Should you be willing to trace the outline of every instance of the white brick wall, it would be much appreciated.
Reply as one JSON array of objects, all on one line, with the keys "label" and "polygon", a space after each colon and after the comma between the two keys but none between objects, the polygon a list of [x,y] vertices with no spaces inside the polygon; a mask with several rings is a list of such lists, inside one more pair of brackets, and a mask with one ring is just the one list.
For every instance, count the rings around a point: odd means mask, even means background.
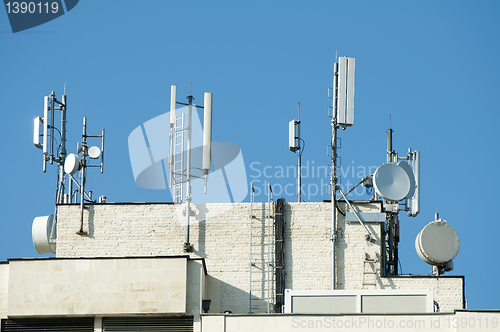
[{"label": "white brick wall", "polygon": [[[164,204],[102,204],[90,206],[85,212],[84,227],[89,233],[86,237],[75,234],[79,229],[79,205],[62,205],[58,207],[57,246],[57,257],[89,257],[158,256],[183,254],[183,244],[185,240],[185,218],[182,205]],[[209,282],[215,289],[207,289],[207,296],[217,296],[218,311],[230,310],[234,313],[248,313],[250,245],[250,203],[229,204],[202,204],[194,205],[195,216],[191,217],[190,240],[195,250],[192,255],[206,258],[208,274],[220,282]],[[367,226],[376,239],[375,244],[365,241],[365,231],[358,222],[345,222],[343,216],[339,215],[338,227],[339,233],[337,244],[337,289],[385,288],[406,288],[411,289],[434,288],[436,301],[442,301],[441,309],[462,308],[462,278],[440,278],[439,282],[433,279],[409,280],[385,278],[380,278],[380,222],[366,222]],[[286,287],[297,290],[330,289],[332,253],[330,238],[330,227],[331,203],[285,203],[285,257]],[[357,205],[361,211],[379,212],[376,204]],[[262,222],[263,212],[255,209],[254,226]],[[375,263],[365,264],[365,256],[378,259]],[[448,288],[458,293],[452,296],[444,295],[449,293]],[[376,275],[362,273],[375,269]],[[262,208],[263,203],[252,206]],[[375,282],[374,286],[366,284]]]}]

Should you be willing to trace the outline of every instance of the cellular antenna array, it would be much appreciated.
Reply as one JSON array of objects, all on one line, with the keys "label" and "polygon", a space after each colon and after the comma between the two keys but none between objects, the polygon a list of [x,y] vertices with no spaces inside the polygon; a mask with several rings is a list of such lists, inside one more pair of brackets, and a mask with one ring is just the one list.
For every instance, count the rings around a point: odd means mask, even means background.
[{"label": "cellular antenna array", "polygon": [[[204,97],[204,106],[194,105],[193,102],[194,98],[191,94],[191,82],[190,85],[190,93],[187,97],[188,103],[177,102],[176,97],[177,87],[172,84],[171,89],[170,117],[169,152],[169,185],[173,190],[173,197],[174,203],[186,202],[186,226],[185,241],[183,248],[185,252],[193,252],[193,247],[190,243],[189,232],[191,209],[191,182],[193,178],[203,179],[205,183],[204,190],[206,194],[208,174],[211,169],[212,108],[213,102],[213,94],[209,92],[205,92]],[[202,157],[202,163],[201,168],[197,167],[193,167],[192,158],[192,136],[193,122],[192,120],[193,108],[204,108],[204,123]],[[177,104],[186,106],[188,109],[179,112],[176,108]]]},{"label": "cellular antenna array", "polygon": [[[336,254],[335,250],[337,237],[336,203],[336,193],[338,189],[345,199],[345,196],[337,185],[338,180],[337,159],[337,131],[341,126],[344,130],[354,124],[354,88],[355,58],[340,57],[334,67],[332,95],[331,120],[332,134],[330,147],[331,167],[331,175],[330,179],[331,191],[331,230],[330,239],[332,247],[332,289],[336,288],[335,258]],[[365,226],[369,238],[371,235]],[[363,224],[358,216],[359,221]]]},{"label": "cellular antenna array", "polygon": [[297,202],[301,202],[303,201],[301,193],[301,158],[305,144],[301,147],[301,140],[303,143],[300,132],[300,103],[298,103],[298,116],[297,121],[292,119],[289,123],[289,148],[291,152],[297,153],[298,160],[297,179]]},{"label": "cellular antenna array", "polygon": [[[80,192],[81,215],[80,226],[78,234],[82,235],[87,233],[83,230],[83,217],[84,203],[96,203],[92,198],[92,192],[85,193],[86,167],[99,167],[102,174],[104,162],[104,128],[101,135],[94,136],[86,134],[86,117],[83,121],[83,142],[77,144],[77,154],[67,154],[66,146],[67,98],[66,94],[62,95],[61,100],[57,99],[56,95],[53,90],[50,95],[44,97],[43,117],[38,116],[34,119],[33,142],[36,147],[42,150],[43,162],[43,172],[47,171],[47,162],[58,165],[57,181],[54,214],[42,217],[36,217],[33,222],[32,232],[34,245],[39,254],[55,252],[56,244],[57,204],[63,204],[78,203],[76,193]],[[92,137],[101,138],[101,147],[93,146],[89,147],[86,139]],[[61,111],[60,130],[55,125],[55,111]],[[100,159],[99,165],[92,165],[87,159]],[[80,170],[80,183],[72,176]],[[59,133],[60,141],[57,146],[55,132]],[[77,183],[77,189],[73,192],[72,182]],[[66,175],[71,181],[66,185]],[[103,195],[99,200],[104,203],[105,199]],[[69,191],[65,193],[67,187]]]}]

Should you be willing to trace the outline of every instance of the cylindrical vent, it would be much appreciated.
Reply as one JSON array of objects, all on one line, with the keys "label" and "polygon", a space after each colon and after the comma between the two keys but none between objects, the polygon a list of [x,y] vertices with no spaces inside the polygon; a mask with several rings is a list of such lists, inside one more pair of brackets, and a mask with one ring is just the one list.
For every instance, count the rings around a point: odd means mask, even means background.
[{"label": "cylindrical vent", "polygon": [[417,253],[422,260],[430,265],[441,266],[452,260],[459,251],[460,243],[457,233],[448,223],[442,220],[438,220],[430,223],[423,228],[416,238],[415,245]]},{"label": "cylindrical vent", "polygon": [[173,127],[175,126],[176,118],[175,109],[176,111],[176,87],[177,86],[173,85],[171,87],[171,95],[170,114],[170,126]]},{"label": "cylindrical vent", "polygon": [[203,169],[207,171],[211,170],[211,153],[212,131],[212,112],[213,94],[208,92],[204,93],[204,123],[203,146]]}]

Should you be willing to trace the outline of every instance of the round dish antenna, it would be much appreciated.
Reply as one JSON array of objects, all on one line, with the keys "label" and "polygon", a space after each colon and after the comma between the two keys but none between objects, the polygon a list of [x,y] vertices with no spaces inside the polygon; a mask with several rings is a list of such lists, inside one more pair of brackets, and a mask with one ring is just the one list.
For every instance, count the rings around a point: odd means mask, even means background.
[{"label": "round dish antenna", "polygon": [[400,161],[396,164],[399,166],[406,172],[409,178],[410,182],[410,189],[408,193],[405,197],[409,199],[410,199],[414,196],[416,185],[415,177],[410,165],[405,161]]},{"label": "round dish antenna", "polygon": [[56,243],[53,241],[51,241],[51,233],[56,230],[53,224],[54,220],[53,215],[37,217],[33,220],[32,229],[32,237],[35,248],[39,254],[52,253],[56,253]]},{"label": "round dish antenna", "polygon": [[77,154],[81,153],[83,151],[82,146],[78,141],[77,143]]},{"label": "round dish antenna", "polygon": [[98,159],[100,157],[101,153],[101,152],[100,148],[96,146],[89,147],[88,154],[91,159]]},{"label": "round dish antenna", "polygon": [[386,200],[398,201],[403,199],[409,195],[411,188],[411,184],[410,179],[406,171],[399,165],[392,163],[381,165],[375,172],[373,178],[374,187],[377,193]]},{"label": "round dish antenna", "polygon": [[425,226],[417,236],[415,241],[415,245],[417,253],[422,260],[427,263],[434,266],[442,266],[449,262],[457,255],[460,246],[460,242],[456,231],[445,221],[440,219],[432,222]]},{"label": "round dish antenna", "polygon": [[73,154],[69,154],[66,158],[64,165],[64,170],[66,174],[68,174],[72,175],[78,171],[80,167],[80,161],[78,155]]}]

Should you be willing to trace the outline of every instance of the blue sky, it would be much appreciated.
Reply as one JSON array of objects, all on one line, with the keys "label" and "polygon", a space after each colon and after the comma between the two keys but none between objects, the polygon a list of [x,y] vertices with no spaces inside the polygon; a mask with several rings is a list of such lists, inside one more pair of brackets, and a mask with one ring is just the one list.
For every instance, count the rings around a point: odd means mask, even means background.
[{"label": "blue sky", "polygon": [[[401,231],[400,256],[403,273],[428,274],[431,268],[415,254],[414,240],[419,231],[432,220],[436,211],[454,227],[460,237],[461,245],[452,274],[465,275],[468,308],[499,308],[500,288],[497,281],[500,269],[495,259],[500,226],[495,212],[497,204],[498,125],[500,118],[497,99],[500,71],[499,61],[500,4],[495,1],[274,1],[107,1],[83,0],[71,11],[55,20],[26,31],[13,34],[5,11],[0,10],[0,94],[2,102],[2,161],[0,165],[1,186],[0,259],[38,256],[31,241],[31,224],[34,217],[53,213],[56,175],[55,165],[42,174],[42,155],[32,144],[32,125],[34,117],[42,115],[43,96],[54,90],[59,97],[66,81],[68,100],[68,152],[72,152],[81,138],[82,116],[87,115],[90,135],[106,128],[106,161],[104,174],[91,170],[93,192],[116,202],[170,201],[168,191],[142,189],[135,185],[128,152],[128,136],[137,126],[169,110],[171,84],[176,84],[178,101],[189,95],[189,79],[195,101],[201,103],[205,90],[214,93],[213,141],[234,143],[240,146],[245,162],[248,179],[261,186],[268,181],[275,185],[276,192],[297,179],[276,174],[279,168],[296,165],[296,155],[288,150],[288,122],[297,116],[297,102],[301,103],[302,136],[306,143],[302,165],[323,166],[330,162],[326,154],[331,132],[327,111],[331,103],[326,90],[332,86],[332,72],[336,54],[356,58],[355,125],[341,132],[342,185],[356,182],[359,173],[386,162],[386,136],[391,112],[395,150],[404,155],[408,148],[421,151],[421,214],[413,219],[400,214]],[[321,201],[329,196],[313,190],[329,179],[310,175],[302,180],[306,188],[306,201]],[[296,201],[295,196],[281,192],[287,201]],[[364,195],[352,195],[351,199],[364,199]]]}]

